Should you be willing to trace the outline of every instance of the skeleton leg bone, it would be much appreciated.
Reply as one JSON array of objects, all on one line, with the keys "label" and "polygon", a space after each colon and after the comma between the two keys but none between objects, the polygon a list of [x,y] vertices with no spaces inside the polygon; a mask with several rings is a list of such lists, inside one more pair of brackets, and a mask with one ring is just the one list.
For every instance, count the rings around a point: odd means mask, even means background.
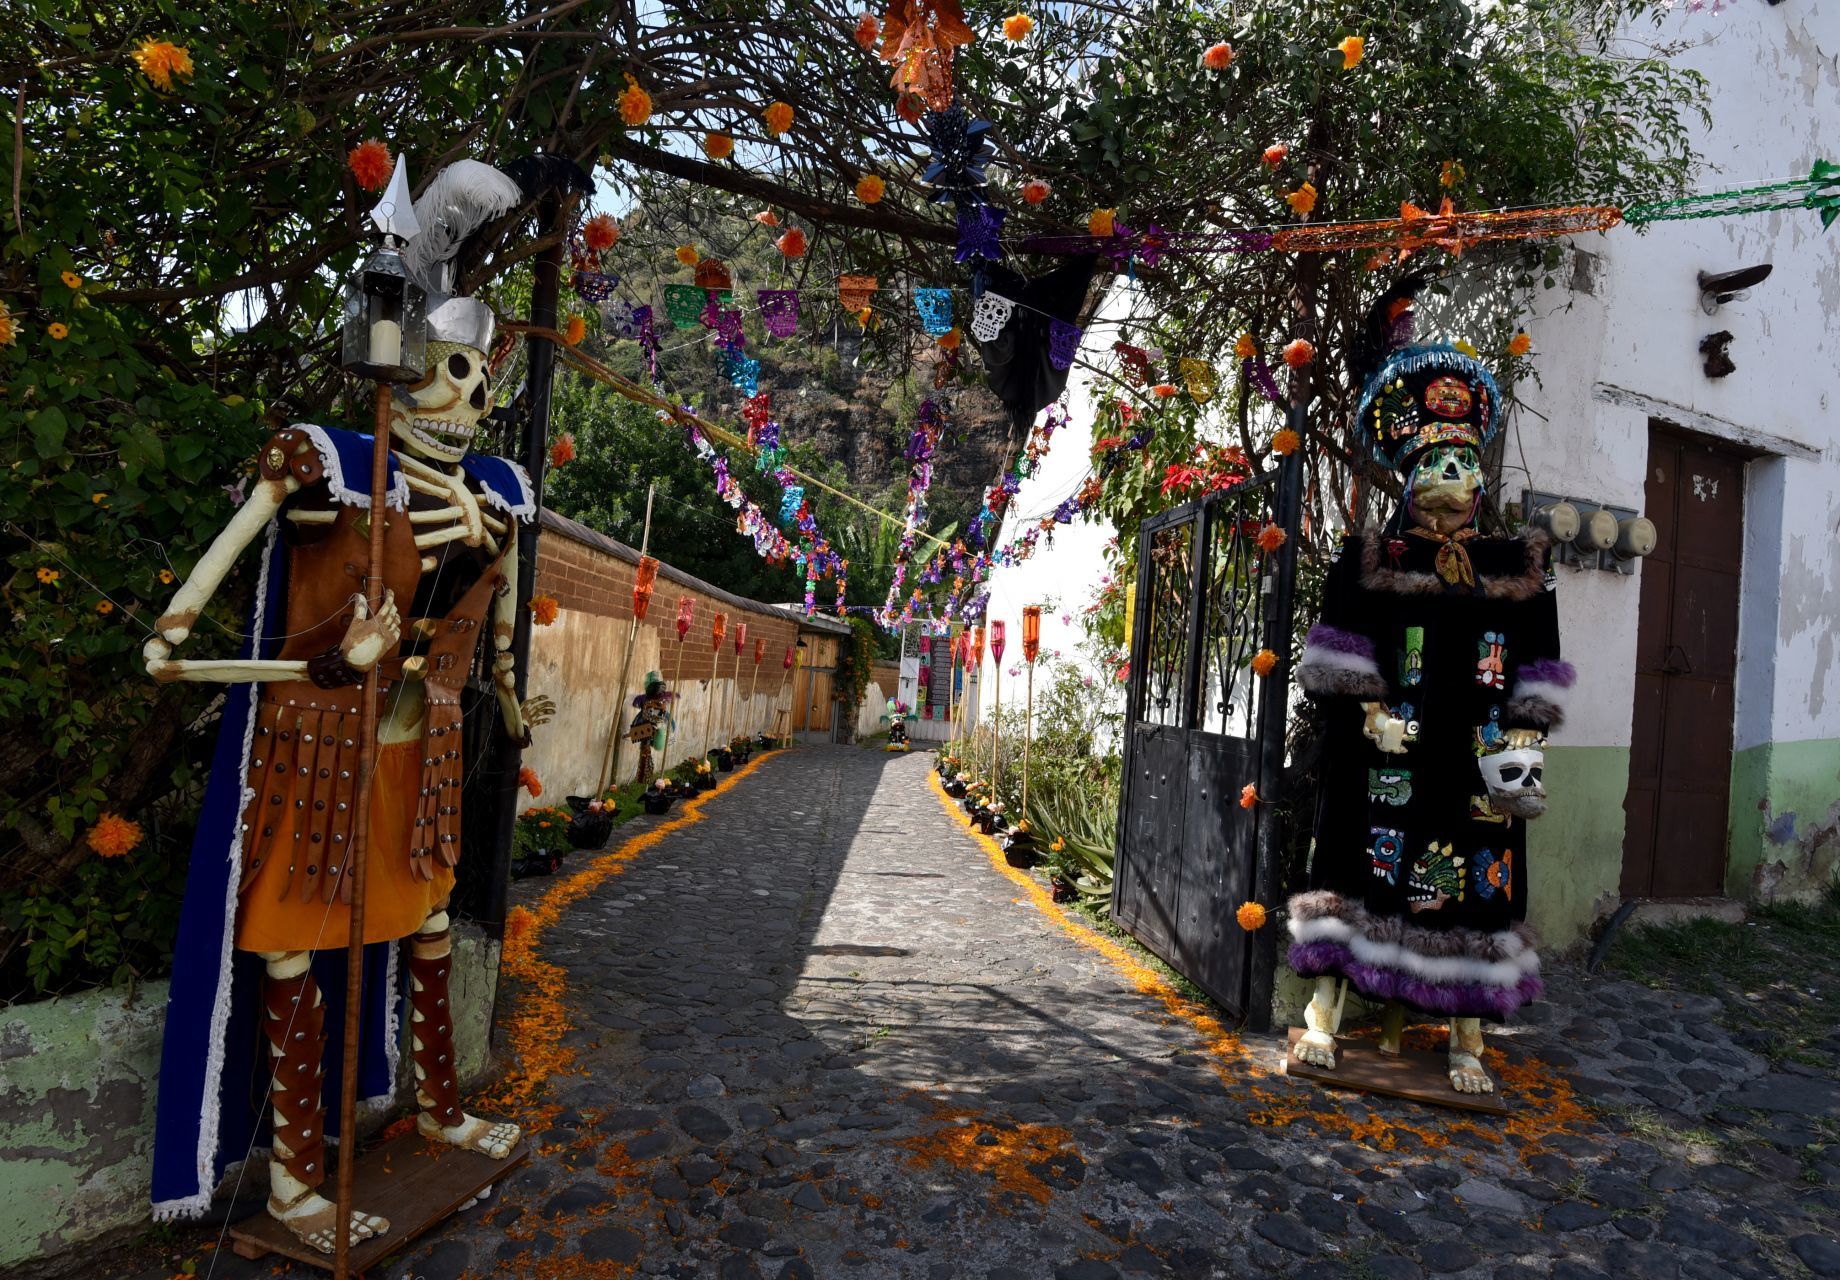
[{"label": "skeleton leg bone", "polygon": [[1335,1033],[1340,1026],[1341,1000],[1338,990],[1342,985],[1335,977],[1324,976],[1317,979],[1315,989],[1304,1015],[1306,1029],[1292,1049],[1299,1061],[1333,1070],[1336,1063]]},{"label": "skeleton leg bone", "polygon": [[461,1112],[449,1000],[449,977],[452,961],[448,917],[443,906],[433,911],[409,941],[411,1040],[418,1106],[417,1129],[424,1137],[481,1152],[497,1160],[509,1154],[521,1136],[521,1129],[515,1124],[493,1122]]},{"label": "skeleton leg bone", "polygon": [[1456,1018],[1451,1020],[1449,1046],[1449,1073],[1453,1089],[1463,1093],[1493,1093],[1494,1082],[1482,1065],[1481,1058],[1484,1044],[1480,1018]]},{"label": "skeleton leg bone", "polygon": [[[275,1118],[268,1212],[311,1248],[329,1254],[335,1250],[337,1207],[317,1192],[325,1175],[322,1091],[325,1038],[323,1004],[310,970],[310,952],[261,952],[266,967],[263,991],[264,1033],[269,1044],[271,1067],[270,1099]],[[353,1210],[349,1234],[355,1243],[389,1231],[389,1223],[382,1217]]]}]

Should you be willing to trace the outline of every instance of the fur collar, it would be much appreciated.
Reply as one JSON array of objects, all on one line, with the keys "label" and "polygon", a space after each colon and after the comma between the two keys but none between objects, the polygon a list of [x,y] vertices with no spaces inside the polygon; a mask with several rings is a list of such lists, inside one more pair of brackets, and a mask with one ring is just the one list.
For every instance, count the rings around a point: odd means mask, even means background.
[{"label": "fur collar", "polygon": [[[1544,589],[1548,537],[1541,529],[1529,528],[1521,537],[1477,539],[1467,544],[1478,577],[1474,594],[1485,598],[1517,601],[1531,598]],[[1390,539],[1367,533],[1360,538],[1361,584],[1370,591],[1400,595],[1446,595],[1455,593],[1429,566],[1437,545],[1421,538]],[[1388,542],[1403,542],[1407,547],[1402,564],[1425,564],[1425,568],[1394,568],[1382,561]]]}]

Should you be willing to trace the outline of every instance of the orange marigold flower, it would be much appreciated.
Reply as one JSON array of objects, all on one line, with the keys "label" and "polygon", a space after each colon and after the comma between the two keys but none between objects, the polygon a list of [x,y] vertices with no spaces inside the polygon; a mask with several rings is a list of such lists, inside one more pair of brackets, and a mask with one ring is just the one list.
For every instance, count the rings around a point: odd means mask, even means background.
[{"label": "orange marigold flower", "polygon": [[880,31],[880,23],[872,13],[866,11],[859,14],[853,34],[857,44],[866,49],[871,48],[879,37]]},{"label": "orange marigold flower", "polygon": [[1236,340],[1234,350],[1236,357],[1243,359],[1250,359],[1256,357],[1258,353],[1258,347],[1250,331],[1241,333]]},{"label": "orange marigold flower", "polygon": [[1244,809],[1251,809],[1261,800],[1255,784],[1249,783],[1242,788],[1239,801],[1240,806]]},{"label": "orange marigold flower", "polygon": [[584,339],[586,335],[586,321],[580,314],[570,315],[566,323],[563,336],[566,343],[572,347],[579,345]]},{"label": "orange marigold flower", "polygon": [[1256,931],[1267,923],[1268,915],[1264,906],[1256,901],[1247,901],[1236,910],[1235,917],[1241,928],[1249,932]]},{"label": "orange marigold flower", "polygon": [[1458,182],[1462,181],[1466,175],[1465,167],[1459,162],[1454,160],[1445,160],[1441,163],[1440,184],[1447,188],[1455,186]]},{"label": "orange marigold flower", "polygon": [[879,202],[885,194],[885,181],[877,175],[863,175],[855,185],[855,195],[858,200],[868,206]]},{"label": "orange marigold flower", "polygon": [[617,106],[622,120],[628,127],[637,127],[646,123],[652,114],[653,104],[651,97],[636,81],[629,72],[625,77],[627,87],[620,93]]},{"label": "orange marigold flower", "polygon": [[575,459],[578,454],[573,434],[565,433],[552,442],[549,455],[551,467],[560,467]]},{"label": "orange marigold flower", "polygon": [[11,346],[17,341],[17,327],[10,311],[4,304],[0,302],[0,346]]},{"label": "orange marigold flower", "polygon": [[1255,540],[1257,545],[1264,551],[1269,552],[1275,551],[1279,547],[1288,539],[1284,530],[1274,523],[1267,523],[1258,533]]},{"label": "orange marigold flower", "polygon": [[47,327],[47,332],[52,339],[60,341],[66,338],[70,332],[68,326],[60,322],[52,322]]},{"label": "orange marigold flower", "polygon": [[36,571],[36,577],[38,582],[44,585],[54,585],[61,577],[60,571],[47,567],[40,566]]},{"label": "orange marigold flower", "polygon": [[83,277],[75,272],[66,270],[61,273],[61,279],[65,286],[72,290],[79,290],[84,282]]},{"label": "orange marigold flower", "polygon": [[191,77],[195,71],[187,47],[175,45],[168,41],[146,38],[133,52],[132,56],[147,79],[162,92],[174,92],[173,76]]},{"label": "orange marigold flower", "polygon": [[1088,226],[1090,234],[1096,236],[1109,236],[1114,234],[1115,218],[1115,208],[1097,208],[1089,215]]},{"label": "orange marigold flower", "polygon": [[1012,43],[1020,42],[1027,38],[1034,26],[1034,20],[1024,13],[1018,12],[1006,18],[1001,26],[1005,38]]},{"label": "orange marigold flower", "polygon": [[518,777],[518,784],[528,791],[533,799],[541,796],[543,788],[538,776],[532,767],[526,765],[521,768]]},{"label": "orange marigold flower", "polygon": [[1288,428],[1283,428],[1274,433],[1271,442],[1271,451],[1280,456],[1287,456],[1295,452],[1300,444],[1300,436],[1295,430]]},{"label": "orange marigold flower", "polygon": [[1159,383],[1152,386],[1153,393],[1160,398],[1167,398],[1175,396],[1179,389],[1176,385],[1169,383]]},{"label": "orange marigold flower", "polygon": [[1038,205],[1044,202],[1051,193],[1052,189],[1047,181],[1037,178],[1026,181],[1020,191],[1024,202],[1030,205]]},{"label": "orange marigold flower", "polygon": [[1235,56],[1232,46],[1225,42],[1220,42],[1206,48],[1202,56],[1202,63],[1209,71],[1223,71],[1229,68]]},{"label": "orange marigold flower", "polygon": [[926,111],[926,103],[920,95],[912,93],[903,93],[897,98],[896,107],[897,117],[908,123],[919,123]]},{"label": "orange marigold flower", "polygon": [[104,504],[108,496],[107,491],[99,491],[92,494],[92,505],[100,505]]},{"label": "orange marigold flower", "polygon": [[673,253],[677,261],[686,266],[694,267],[700,260],[700,252],[692,245],[679,245]]},{"label": "orange marigold flower", "polygon": [[113,612],[115,605],[110,601],[105,599],[98,602],[95,607],[96,612],[100,615],[105,616]]},{"label": "orange marigold flower", "polygon": [[774,211],[767,209],[753,215],[753,220],[767,227],[777,227],[781,225],[781,219]]},{"label": "orange marigold flower", "polygon": [[962,342],[962,334],[959,327],[955,326],[937,339],[937,344],[942,348],[948,350],[958,349]]},{"label": "orange marigold flower", "polygon": [[713,160],[723,160],[733,153],[735,145],[732,136],[716,131],[709,131],[705,135],[703,142],[703,149],[707,157]]},{"label": "orange marigold flower", "polygon": [[1288,343],[1282,350],[1281,355],[1285,364],[1294,369],[1309,364],[1315,357],[1315,348],[1307,339],[1297,338]]},{"label": "orange marigold flower", "polygon": [[164,585],[171,585],[175,580],[175,576],[171,570],[162,568],[159,572],[158,576],[160,582]]},{"label": "orange marigold flower", "polygon": [[1312,212],[1317,202],[1318,192],[1312,183],[1306,182],[1297,189],[1284,196],[1285,202],[1296,215],[1303,216]]},{"label": "orange marigold flower", "polygon": [[1365,49],[1365,40],[1363,36],[1352,35],[1345,38],[1336,46],[1343,56],[1343,70],[1351,69],[1363,60]]},{"label": "orange marigold flower", "polygon": [[1287,144],[1277,143],[1264,148],[1261,158],[1262,162],[1266,167],[1275,169],[1287,158],[1289,149]]},{"label": "orange marigold flower", "polygon": [[394,166],[394,162],[386,145],[377,139],[368,139],[361,142],[348,153],[347,162],[354,179],[362,189],[375,192],[383,190],[390,180]]},{"label": "orange marigold flower", "polygon": [[1277,664],[1277,656],[1274,651],[1264,647],[1252,657],[1249,664],[1253,672],[1261,678],[1269,675]]},{"label": "orange marigold flower", "polygon": [[143,840],[143,831],[139,824],[112,813],[104,812],[86,835],[86,844],[101,857],[110,858],[120,857],[134,850]]},{"label": "orange marigold flower", "polygon": [[598,253],[613,247],[618,241],[620,234],[620,227],[611,215],[603,213],[588,219],[583,227],[583,242],[590,251]]},{"label": "orange marigold flower", "polygon": [[1058,852],[1063,851],[1065,847],[1065,842],[1063,837],[1057,836],[1051,846],[1051,851]]},{"label": "orange marigold flower", "polygon": [[770,134],[777,137],[790,129],[794,120],[795,112],[791,105],[782,101],[775,101],[766,108],[763,114],[766,126]]},{"label": "orange marigold flower", "polygon": [[1509,355],[1516,357],[1521,357],[1526,355],[1530,352],[1532,343],[1529,335],[1523,331],[1516,333],[1509,343],[1507,349]]},{"label": "orange marigold flower", "polygon": [[559,603],[554,597],[542,595],[531,598],[529,605],[535,624],[547,626],[554,623],[559,613]]},{"label": "orange marigold flower", "polygon": [[788,258],[798,258],[804,256],[808,247],[807,237],[801,229],[794,227],[784,232],[776,242],[776,246],[781,253]]}]

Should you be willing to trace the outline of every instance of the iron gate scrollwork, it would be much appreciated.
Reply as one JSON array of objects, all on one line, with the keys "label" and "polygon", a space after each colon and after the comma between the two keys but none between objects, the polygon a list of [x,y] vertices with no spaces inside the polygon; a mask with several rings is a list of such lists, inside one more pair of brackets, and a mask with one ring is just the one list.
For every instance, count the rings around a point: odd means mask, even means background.
[{"label": "iron gate scrollwork", "polygon": [[1255,947],[1263,947],[1267,982],[1275,927],[1250,936],[1234,919],[1239,904],[1260,897],[1260,847],[1271,843],[1257,807],[1240,804],[1245,786],[1271,791],[1282,763],[1283,704],[1288,691],[1283,666],[1262,678],[1252,664],[1261,648],[1288,655],[1289,591],[1275,589],[1291,558],[1261,549],[1259,533],[1277,520],[1281,472],[1276,469],[1247,484],[1150,518],[1139,529],[1137,608],[1131,639],[1130,691],[1123,749],[1124,787],[1117,834],[1112,916],[1117,922],[1230,1011],[1261,1023],[1270,1010],[1254,1000]]}]

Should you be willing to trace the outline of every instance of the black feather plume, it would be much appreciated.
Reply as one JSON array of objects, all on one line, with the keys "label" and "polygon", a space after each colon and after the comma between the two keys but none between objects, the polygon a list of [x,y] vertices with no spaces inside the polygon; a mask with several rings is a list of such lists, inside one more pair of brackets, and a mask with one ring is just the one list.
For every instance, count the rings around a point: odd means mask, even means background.
[{"label": "black feather plume", "polygon": [[549,153],[536,153],[510,161],[501,170],[516,182],[527,200],[546,194],[589,193],[594,189],[590,175],[566,156]]},{"label": "black feather plume", "polygon": [[1352,386],[1359,388],[1376,372],[1392,350],[1411,344],[1412,336],[1409,323],[1397,327],[1388,317],[1389,308],[1398,299],[1414,299],[1432,278],[1429,272],[1415,271],[1400,278],[1370,306],[1361,329],[1350,346],[1349,365]]}]

